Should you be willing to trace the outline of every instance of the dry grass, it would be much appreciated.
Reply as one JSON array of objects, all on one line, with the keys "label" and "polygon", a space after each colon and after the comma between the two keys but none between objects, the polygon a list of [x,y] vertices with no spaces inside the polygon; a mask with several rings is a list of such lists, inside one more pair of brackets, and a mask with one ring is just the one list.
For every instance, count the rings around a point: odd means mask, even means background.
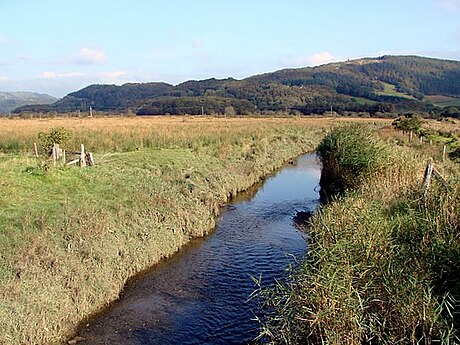
[{"label": "dry grass", "polygon": [[[369,119],[327,118],[321,117],[315,118],[311,117],[265,118],[219,118],[196,116],[174,117],[119,117],[97,118],[63,118],[41,119],[0,119],[0,152],[31,152],[38,133],[48,131],[52,128],[63,127],[69,130],[72,134],[72,138],[68,145],[70,149],[78,149],[81,141],[96,152],[112,152],[129,151],[146,147],[160,147],[164,148],[193,146],[200,139],[211,140],[217,136],[221,140],[226,137],[232,139],[258,128],[263,129],[268,127],[285,126],[292,126],[311,127],[320,126],[326,128],[341,123],[355,122],[362,123],[369,123]],[[388,120],[374,119],[373,122],[379,125],[390,122]]]},{"label": "dry grass", "polygon": [[[33,344],[58,343],[71,333],[78,322],[117,298],[127,279],[157,262],[161,258],[172,254],[191,238],[204,235],[212,228],[220,206],[233,194],[248,187],[293,157],[313,149],[329,128],[346,120],[334,118],[247,118],[163,117],[139,118],[116,117],[84,119],[65,118],[49,119],[0,119],[0,254],[0,344]],[[38,134],[56,127],[66,127],[74,137],[65,148],[73,151],[82,143],[95,154],[97,166],[91,169],[63,168],[44,170],[32,155],[32,145]]]}]

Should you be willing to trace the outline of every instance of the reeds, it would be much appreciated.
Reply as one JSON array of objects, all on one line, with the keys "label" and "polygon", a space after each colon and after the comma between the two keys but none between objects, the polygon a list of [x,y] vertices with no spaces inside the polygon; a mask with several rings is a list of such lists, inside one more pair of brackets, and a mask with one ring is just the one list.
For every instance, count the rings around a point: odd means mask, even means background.
[{"label": "reeds", "polygon": [[[407,344],[458,343],[458,308],[460,275],[459,196],[460,184],[458,179],[459,169],[450,163],[437,162],[439,168],[449,172],[449,188],[435,184],[429,193],[429,198],[426,204],[422,196],[421,186],[426,158],[420,148],[416,151],[399,146],[391,148],[393,152],[382,168],[368,171],[364,180],[353,192],[349,190],[343,198],[336,200],[321,208],[305,229],[310,237],[309,258],[298,270],[294,271],[290,282],[265,293],[265,308],[272,313],[263,325],[261,335],[267,342],[293,344]],[[370,146],[374,146],[374,137],[370,142]],[[363,148],[365,154],[369,148]]]}]

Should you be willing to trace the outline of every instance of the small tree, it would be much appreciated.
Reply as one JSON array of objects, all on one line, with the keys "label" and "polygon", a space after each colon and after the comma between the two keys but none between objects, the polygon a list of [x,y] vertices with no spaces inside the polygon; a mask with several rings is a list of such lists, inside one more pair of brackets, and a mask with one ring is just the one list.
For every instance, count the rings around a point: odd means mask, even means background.
[{"label": "small tree", "polygon": [[409,132],[420,133],[421,129],[422,120],[417,116],[406,116],[402,117],[397,118],[399,119],[394,120],[392,124],[395,128],[395,129],[400,130],[404,132]]},{"label": "small tree", "polygon": [[38,138],[40,142],[42,148],[46,154],[51,154],[54,144],[64,145],[70,138],[71,134],[68,130],[63,127],[56,127],[51,129],[48,133],[42,132],[38,133]]},{"label": "small tree", "polygon": [[224,112],[225,115],[227,115],[231,116],[236,115],[236,111],[234,107],[230,105],[230,106],[225,107]]}]

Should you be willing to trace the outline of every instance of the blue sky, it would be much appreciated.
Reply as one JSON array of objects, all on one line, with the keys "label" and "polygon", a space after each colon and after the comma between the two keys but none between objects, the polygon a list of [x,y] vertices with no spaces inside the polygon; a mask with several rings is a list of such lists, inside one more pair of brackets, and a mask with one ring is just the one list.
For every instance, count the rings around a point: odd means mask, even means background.
[{"label": "blue sky", "polygon": [[239,78],[289,67],[312,66],[328,62],[388,54],[414,54],[449,59],[460,60],[460,0],[388,0],[384,1],[342,0],[277,0],[170,0],[166,1],[144,0],[80,0],[76,1],[54,0],[0,0],[0,91],[30,91],[46,93],[59,97],[88,85],[96,83],[121,84],[127,82],[163,81],[174,84],[191,79],[222,78],[230,77]]}]

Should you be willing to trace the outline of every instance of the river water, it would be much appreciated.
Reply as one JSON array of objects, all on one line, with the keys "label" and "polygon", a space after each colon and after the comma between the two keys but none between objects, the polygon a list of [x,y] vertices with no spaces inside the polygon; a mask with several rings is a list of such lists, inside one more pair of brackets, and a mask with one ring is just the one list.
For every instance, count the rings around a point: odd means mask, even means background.
[{"label": "river water", "polygon": [[193,241],[176,254],[157,265],[147,274],[126,287],[120,300],[105,312],[92,320],[80,333],[85,340],[77,344],[125,344],[129,345],[160,344],[248,344],[258,333],[258,323],[253,320],[257,312],[257,301],[248,299],[256,287],[251,277],[260,278],[265,286],[272,284],[275,279],[282,279],[289,265],[305,257],[307,246],[304,235],[296,229],[293,218],[298,211],[312,211],[319,205],[319,196],[317,192],[321,169],[314,155],[308,154],[299,158],[296,163],[282,169],[259,186],[239,195],[227,206],[223,208],[214,232],[205,238]]}]

